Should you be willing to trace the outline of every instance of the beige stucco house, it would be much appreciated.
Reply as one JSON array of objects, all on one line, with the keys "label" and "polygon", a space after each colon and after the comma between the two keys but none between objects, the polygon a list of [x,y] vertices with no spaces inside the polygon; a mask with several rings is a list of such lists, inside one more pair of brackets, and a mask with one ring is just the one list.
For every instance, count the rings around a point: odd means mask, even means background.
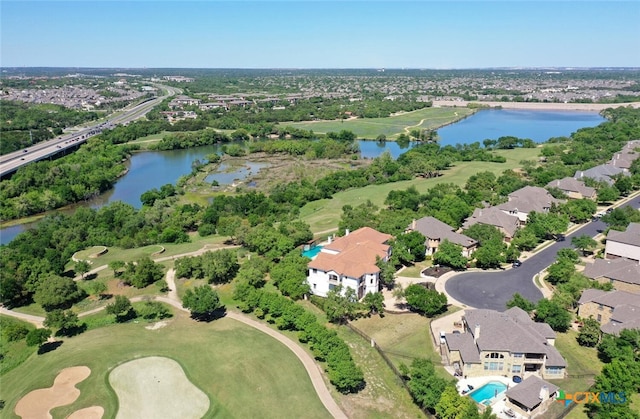
[{"label": "beige stucco house", "polygon": [[534,375],[547,379],[560,379],[566,376],[566,362],[555,347],[555,333],[548,324],[534,322],[524,310],[515,307],[503,312],[483,309],[465,310],[463,317],[464,334],[445,333],[443,347],[447,363],[453,367],[457,375],[465,377],[472,377],[497,375],[509,377],[517,376],[525,378]]}]

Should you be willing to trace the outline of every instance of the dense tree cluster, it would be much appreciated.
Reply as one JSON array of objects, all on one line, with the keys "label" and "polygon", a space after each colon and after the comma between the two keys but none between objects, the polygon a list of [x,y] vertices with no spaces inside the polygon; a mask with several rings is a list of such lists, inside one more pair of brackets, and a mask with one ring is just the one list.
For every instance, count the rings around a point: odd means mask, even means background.
[{"label": "dense tree cluster", "polygon": [[48,104],[31,104],[13,101],[0,100],[0,131],[2,139],[0,143],[0,156],[52,138],[56,135],[61,135],[64,128],[75,126],[82,123],[98,119],[98,113],[73,110],[60,105]]},{"label": "dense tree cluster", "polygon": [[52,161],[45,160],[21,167],[11,178],[0,182],[0,219],[7,220],[39,213],[58,208],[64,205],[89,199],[110,189],[116,180],[126,170],[123,161],[129,156],[129,148],[122,146],[114,146],[93,138],[76,152]]},{"label": "dense tree cluster", "polygon": [[640,392],[640,329],[630,330],[626,329],[621,331],[618,337],[605,335],[598,347],[599,357],[606,363],[601,372],[596,378],[592,391],[603,393],[613,393],[617,395],[616,400],[620,403],[591,403],[587,405],[590,417],[601,419],[625,418],[634,419],[640,418],[639,413],[630,406],[631,396]]},{"label": "dense tree cluster", "polygon": [[298,337],[301,342],[309,344],[316,359],[326,362],[326,370],[330,381],[341,393],[349,393],[356,392],[363,388],[365,384],[362,371],[355,364],[351,356],[349,348],[343,340],[339,338],[336,332],[320,324],[314,315],[284,296],[253,287],[246,283],[238,283],[234,292],[234,297],[242,302],[243,311],[251,312],[276,324],[279,329],[299,331]]},{"label": "dense tree cluster", "polygon": [[236,275],[240,266],[238,265],[237,251],[230,249],[222,249],[217,251],[210,251],[198,256],[178,258],[175,262],[176,276],[179,278],[189,278],[204,279],[209,283],[218,284],[230,282]]}]

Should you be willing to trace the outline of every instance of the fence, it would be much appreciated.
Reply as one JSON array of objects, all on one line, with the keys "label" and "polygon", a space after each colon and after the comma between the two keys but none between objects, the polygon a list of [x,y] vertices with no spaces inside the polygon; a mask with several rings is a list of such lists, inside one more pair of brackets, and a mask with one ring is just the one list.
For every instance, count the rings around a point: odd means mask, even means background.
[{"label": "fence", "polygon": [[[381,347],[376,343],[374,339],[370,337],[350,323],[346,323],[347,327],[370,343],[373,348],[378,352],[385,362],[393,372],[400,383],[411,396],[410,390],[407,384],[407,380],[394,364],[388,357]],[[431,419],[435,419],[435,417],[425,409],[420,408],[427,417]],[[391,353],[393,354],[410,358],[414,359],[406,355]]]}]

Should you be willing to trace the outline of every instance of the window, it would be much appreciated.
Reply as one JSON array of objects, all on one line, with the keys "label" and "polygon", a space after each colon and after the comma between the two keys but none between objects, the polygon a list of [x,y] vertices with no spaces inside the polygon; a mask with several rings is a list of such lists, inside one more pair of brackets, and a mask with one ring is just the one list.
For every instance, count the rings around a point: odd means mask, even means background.
[{"label": "window", "polygon": [[370,284],[373,284],[374,282],[374,278],[371,278],[370,280]]},{"label": "window", "polygon": [[598,304],[598,310],[603,310],[603,305],[602,304]]},{"label": "window", "polygon": [[518,374],[521,373],[522,369],[522,366],[520,365],[513,365],[512,369],[512,373]]},{"label": "window", "polygon": [[316,285],[314,282],[313,287],[315,289],[316,289]]},{"label": "window", "polygon": [[317,273],[317,269],[314,268],[313,271],[314,274]]},{"label": "window", "polygon": [[597,314],[597,320],[599,323],[602,319],[602,318],[601,314]]},{"label": "window", "polygon": [[329,284],[329,290],[333,290],[336,286],[333,284]]},{"label": "window", "polygon": [[329,276],[329,280],[338,281],[338,276],[333,274],[330,274]]},{"label": "window", "polygon": [[489,371],[502,371],[504,367],[504,363],[502,362],[485,362],[484,365],[484,370]]},{"label": "window", "polygon": [[485,358],[496,359],[504,359],[504,355],[499,353],[497,353],[493,352],[495,353],[490,353],[485,355]]},{"label": "window", "polygon": [[562,374],[563,369],[560,367],[547,367],[546,370],[546,374],[553,375],[558,375]]},{"label": "window", "polygon": [[524,354],[522,353],[514,353],[513,356],[515,358],[523,358]]}]

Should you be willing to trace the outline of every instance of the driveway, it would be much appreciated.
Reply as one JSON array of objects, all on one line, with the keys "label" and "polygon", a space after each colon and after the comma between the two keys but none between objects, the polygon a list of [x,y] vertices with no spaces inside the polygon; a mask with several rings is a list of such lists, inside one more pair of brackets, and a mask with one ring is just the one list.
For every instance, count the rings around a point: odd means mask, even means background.
[{"label": "driveway", "polygon": [[[473,272],[459,274],[449,279],[445,285],[446,293],[458,301],[470,307],[490,309],[501,311],[506,310],[506,302],[512,298],[513,294],[518,293],[532,302],[536,302],[542,298],[542,293],[533,282],[533,277],[553,263],[559,250],[563,248],[573,248],[570,238],[582,235],[595,236],[608,227],[601,221],[587,223],[570,234],[566,234],[566,240],[561,242],[554,242],[549,246],[524,261],[520,267],[501,271]],[[640,197],[636,196],[627,203],[635,208],[640,208]]]}]

